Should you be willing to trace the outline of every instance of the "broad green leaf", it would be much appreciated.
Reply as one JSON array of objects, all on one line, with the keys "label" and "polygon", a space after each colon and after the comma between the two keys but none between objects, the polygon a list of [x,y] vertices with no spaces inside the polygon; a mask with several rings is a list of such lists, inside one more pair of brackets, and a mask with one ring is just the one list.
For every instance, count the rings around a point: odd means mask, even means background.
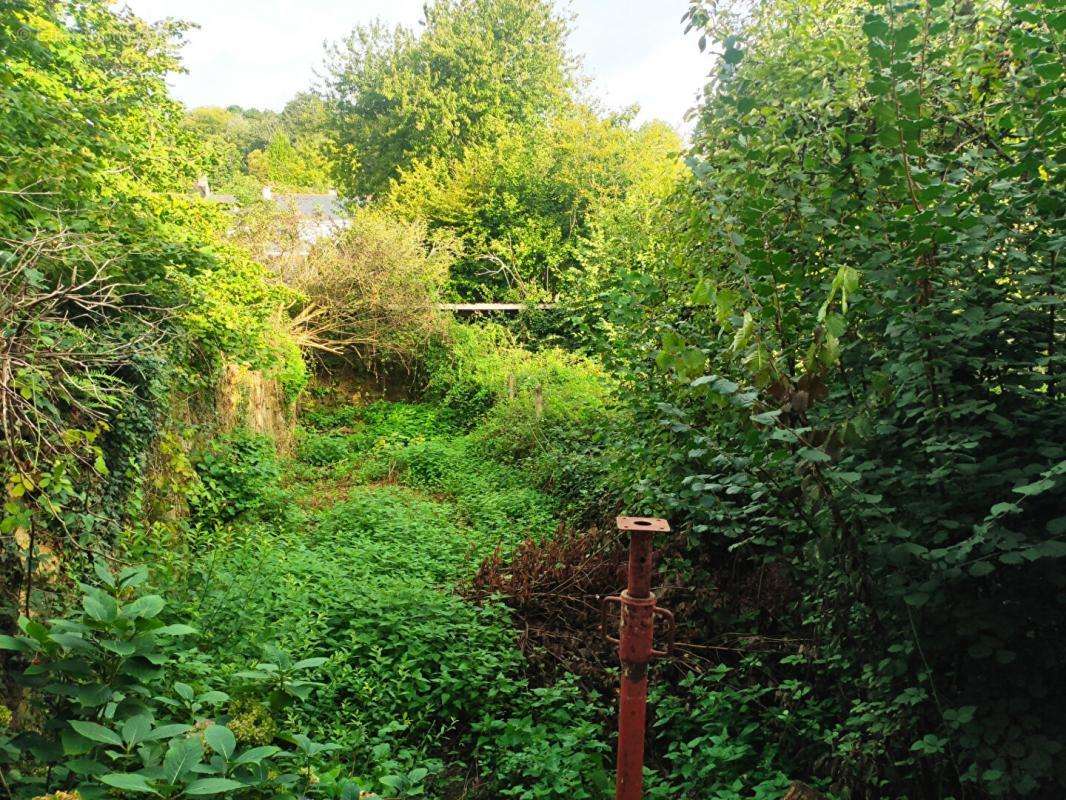
[{"label": "broad green leaf", "polygon": [[280,748],[272,745],[254,747],[237,756],[233,763],[238,765],[252,763],[258,763],[281,752]]},{"label": "broad green leaf", "polygon": [[232,792],[242,789],[245,785],[237,781],[223,778],[204,778],[192,782],[185,789],[184,794],[192,796],[198,796],[219,794],[225,792]]},{"label": "broad green leaf", "polygon": [[731,289],[719,289],[715,295],[717,320],[720,324],[724,324],[732,314],[733,309],[740,298],[739,292]]},{"label": "broad green leaf", "polygon": [[98,642],[101,648],[125,658],[132,656],[136,651],[136,646],[130,641],[111,639],[103,639]]},{"label": "broad green leaf", "polygon": [[1027,496],[1037,495],[1047,491],[1055,487],[1056,481],[1052,478],[1045,478],[1038,481],[1014,488],[1014,492]]},{"label": "broad green leaf", "polygon": [[35,620],[32,620],[24,616],[20,616],[18,622],[19,628],[28,636],[42,644],[48,643],[50,639],[50,634],[48,629],[43,625]]},{"label": "broad green leaf", "polygon": [[144,741],[153,741],[169,739],[183,734],[192,729],[188,724],[167,724],[154,729],[144,737]]},{"label": "broad green leaf", "polygon": [[704,306],[709,306],[714,304],[716,295],[713,283],[708,279],[704,278],[699,281],[693,290],[690,301],[693,305]]},{"label": "broad green leaf", "polygon": [[236,747],[236,739],[233,733],[226,727],[222,725],[212,725],[206,729],[204,735],[207,745],[216,753],[217,753],[227,760],[231,759]]},{"label": "broad green leaf", "polygon": [[738,384],[730,380],[718,377],[714,380],[711,385],[712,390],[719,394],[726,395],[734,394],[739,388]]},{"label": "broad green leaf", "polygon": [[164,779],[171,784],[177,783],[180,778],[190,772],[194,766],[200,763],[203,753],[199,738],[188,739],[178,739],[172,740],[164,758],[162,767]]},{"label": "broad green leaf", "polygon": [[148,578],[148,571],[146,567],[142,566],[125,568],[119,575],[118,584],[125,589],[134,588],[144,583]]},{"label": "broad green leaf", "polygon": [[884,38],[890,32],[890,27],[881,16],[872,14],[867,16],[863,26],[864,33],[872,38]]},{"label": "broad green leaf", "polygon": [[758,414],[752,416],[751,419],[758,424],[765,425],[772,425],[776,424],[782,412],[780,409]]},{"label": "broad green leaf", "polygon": [[799,449],[798,454],[802,459],[812,462],[821,463],[831,461],[831,457],[822,450],[806,447],[803,448]]},{"label": "broad green leaf", "polygon": [[904,599],[907,604],[912,606],[919,607],[924,606],[930,598],[928,593],[921,591],[915,591],[904,596]]},{"label": "broad green leaf", "polygon": [[106,586],[113,588],[115,585],[115,580],[113,575],[110,570],[102,559],[96,559],[93,563],[93,568],[95,573]]},{"label": "broad green leaf", "polygon": [[132,747],[145,740],[151,729],[151,718],[147,715],[142,714],[130,718],[123,724],[121,735],[127,746]]},{"label": "broad green leaf", "polygon": [[94,648],[91,642],[79,635],[67,633],[53,633],[48,637],[63,648],[71,650],[78,650],[84,652],[91,652]]},{"label": "broad green leaf", "polygon": [[187,624],[172,624],[163,626],[150,631],[150,633],[161,636],[183,636],[196,634],[198,630],[188,625]]},{"label": "broad green leaf", "polygon": [[988,561],[978,561],[970,566],[968,570],[971,576],[976,577],[982,577],[991,573],[995,570],[994,565]]},{"label": "broad green leaf", "polygon": [[135,600],[123,608],[124,615],[132,619],[139,618],[152,618],[159,614],[165,606],[165,602],[161,596],[157,595],[145,595]]},{"label": "broad green leaf", "polygon": [[989,511],[989,516],[994,517],[998,517],[1008,513],[1021,512],[1021,507],[1014,503],[1003,502],[993,505]]},{"label": "broad green leaf", "polygon": [[7,635],[0,635],[0,650],[7,650],[21,652],[33,652],[37,649],[37,645],[31,643],[32,640],[28,640],[22,637],[14,637]]},{"label": "broad green leaf", "polygon": [[159,794],[152,787],[145,776],[135,773],[112,773],[100,776],[99,780],[108,785],[126,791],[142,793]]},{"label": "broad green leaf", "polygon": [[90,618],[99,622],[109,623],[116,620],[118,613],[118,605],[114,598],[97,590],[84,596],[82,601],[84,609]]},{"label": "broad green leaf", "polygon": [[838,339],[843,336],[847,324],[845,319],[842,315],[835,313],[829,313],[825,315],[824,323],[827,333]]},{"label": "broad green leaf", "polygon": [[74,720],[68,721],[72,728],[82,736],[93,741],[114,745],[120,747],[124,745],[122,737],[117,733],[95,722]]}]

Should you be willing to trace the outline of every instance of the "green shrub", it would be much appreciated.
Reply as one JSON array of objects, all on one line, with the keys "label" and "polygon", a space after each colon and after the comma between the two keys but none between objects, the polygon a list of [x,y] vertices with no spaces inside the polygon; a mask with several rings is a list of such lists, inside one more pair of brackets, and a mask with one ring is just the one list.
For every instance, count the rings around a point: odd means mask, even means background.
[{"label": "green shrub", "polygon": [[[501,436],[500,452],[522,454],[534,445],[539,430],[555,425],[574,424],[591,419],[608,401],[612,382],[606,372],[592,361],[558,349],[531,351],[518,345],[509,330],[487,322],[481,325],[454,324],[445,338],[436,343],[426,355],[427,395],[448,410],[460,426],[473,427],[495,411],[495,416],[488,424],[490,435]],[[541,413],[537,413],[537,395],[541,397]]]},{"label": "green shrub", "polygon": [[[708,645],[751,649],[720,638],[722,631],[745,631],[808,663],[800,677],[812,691],[803,706],[821,710],[823,725],[776,739],[780,761],[832,782],[845,797],[1053,797],[1065,792],[1066,684],[1047,677],[1066,656],[1061,612],[1066,524],[1061,512],[1066,460],[1061,272],[1063,172],[1060,108],[1066,28],[1055,4],[979,0],[963,4],[770,0],[760,3],[692,4],[688,20],[724,50],[698,114],[691,155],[692,185],[642,223],[609,232],[638,246],[586,298],[588,328],[624,379],[623,401],[633,408],[628,457],[617,461],[620,484],[631,486],[634,505],[673,519],[683,553],[670,572],[713,601],[697,603],[687,615]],[[794,675],[792,666],[769,660],[736,682],[777,688]],[[778,576],[773,591],[750,591],[725,575]],[[792,696],[775,692],[762,695],[769,709],[792,712]]]},{"label": "green shrub", "polygon": [[[809,686],[793,679],[774,686],[757,680],[764,666],[752,655],[736,670],[722,665],[702,673],[690,673],[676,685],[658,684],[652,690],[650,701],[653,711],[652,748],[665,765],[649,798],[711,798],[725,800],[748,797],[778,800],[791,783],[781,756],[782,741],[808,741],[824,738],[821,722],[832,710],[814,700]],[[796,773],[802,774],[807,768],[803,762],[795,765]],[[787,711],[776,707],[777,702],[787,705]],[[822,758],[829,751],[823,745]]]},{"label": "green shrub", "polygon": [[329,434],[324,434],[311,430],[299,429],[297,433],[297,456],[301,461],[314,466],[325,466],[339,462],[349,455],[350,449],[349,437]]},{"label": "green shrub", "polygon": [[571,516],[593,522],[607,512],[620,492],[609,470],[605,450],[624,435],[625,418],[614,402],[614,380],[593,360],[552,348],[533,351],[518,346],[509,332],[496,324],[454,325],[448,338],[439,342],[426,358],[427,397],[437,400],[457,424],[470,431],[471,447],[491,457],[521,466],[529,477],[524,481],[556,493]]},{"label": "green shrub", "polygon": [[335,433],[343,429],[354,428],[362,419],[365,409],[355,405],[336,405],[328,404],[323,398],[301,409],[300,416],[300,425],[320,431]]},{"label": "green shrub", "polygon": [[272,439],[242,431],[236,431],[211,441],[194,456],[193,465],[201,484],[189,495],[189,504],[194,522],[205,525],[229,522],[245,515],[255,515],[279,510],[283,501],[277,489],[277,483],[280,472]]},{"label": "green shrub", "polygon": [[361,410],[360,416],[365,426],[363,434],[367,439],[383,438],[395,442],[406,443],[417,438],[423,438],[450,431],[451,426],[435,405],[399,402],[395,403],[382,401],[370,404]]},{"label": "green shrub", "polygon": [[[308,789],[305,776],[284,770],[283,764],[299,758],[299,750],[287,752],[270,743],[242,750],[232,729],[222,722],[231,697],[217,688],[218,678],[185,639],[196,632],[186,624],[164,621],[165,601],[158,595],[137,593],[149,576],[146,568],[129,568],[115,576],[97,561],[98,586],[84,584],[81,608],[74,618],[55,620],[48,625],[22,617],[19,624],[22,636],[0,636],[0,649],[11,651],[26,665],[14,674],[41,716],[39,725],[32,722],[13,734],[0,736],[0,765],[8,759],[6,786],[18,799],[72,788],[87,800],[112,796],[114,790],[170,797],[225,793],[229,797],[252,798],[286,796]],[[192,663],[209,673],[196,687],[180,680]]]}]

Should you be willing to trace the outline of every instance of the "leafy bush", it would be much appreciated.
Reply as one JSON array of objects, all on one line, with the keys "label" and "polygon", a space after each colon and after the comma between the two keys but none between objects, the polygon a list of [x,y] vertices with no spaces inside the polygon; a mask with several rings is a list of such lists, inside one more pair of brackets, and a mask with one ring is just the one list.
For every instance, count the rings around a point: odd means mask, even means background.
[{"label": "leafy bush", "polygon": [[431,233],[423,222],[400,219],[368,205],[349,208],[345,227],[309,241],[307,222],[296,210],[279,210],[271,204],[256,204],[242,211],[233,233],[234,239],[274,272],[292,294],[293,317],[289,331],[303,349],[320,355],[359,359],[368,364],[386,360],[411,361],[430,338],[439,332],[443,322],[436,305],[454,256],[454,241],[445,233]]},{"label": "leafy bush", "polygon": [[[666,568],[692,589],[717,598],[686,610],[691,627],[735,666],[753,649],[771,648],[778,657],[758,670],[738,669],[724,676],[725,692],[781,686],[788,676],[807,685],[822,722],[777,739],[779,762],[836,784],[841,793],[913,798],[1053,796],[1062,792],[1063,691],[1045,676],[1063,657],[1059,618],[1045,612],[1061,603],[1063,444],[1063,431],[1061,305],[1055,290],[1064,203],[1059,112],[1063,34],[1060,12],[1040,3],[901,4],[778,0],[759,4],[693,4],[688,21],[723,48],[693,139],[691,186],[648,222],[620,216],[617,241],[632,237],[627,259],[586,297],[590,338],[619,372],[634,419],[632,436],[614,463],[632,507],[673,518],[679,555]],[[790,693],[762,695],[768,708],[790,712]],[[723,631],[748,631],[762,638],[736,642]]]},{"label": "leafy bush", "polygon": [[454,325],[448,337],[436,345],[426,356],[427,397],[438,401],[457,424],[470,430],[470,447],[521,468],[528,477],[525,482],[555,495],[571,520],[598,523],[613,511],[626,483],[611,472],[609,453],[632,421],[614,400],[614,380],[593,360],[552,348],[533,351],[518,345],[511,334],[497,325]]},{"label": "leafy bush", "polygon": [[244,515],[253,515],[277,510],[281,501],[276,489],[279,472],[273,441],[266,437],[253,435],[243,431],[236,431],[210,441],[193,459],[193,465],[201,484],[189,495],[189,506],[195,522],[205,525],[230,522]]},{"label": "leafy bush", "polygon": [[342,460],[349,454],[350,447],[348,437],[328,434],[321,434],[313,431],[300,430],[297,434],[297,455],[301,461],[316,466],[326,466]]},{"label": "leafy bush", "polygon": [[493,784],[499,787],[499,796],[531,800],[538,798],[559,798],[597,800],[610,796],[614,789],[614,780],[607,768],[613,752],[604,735],[603,708],[589,700],[573,678],[564,678],[554,685],[532,690],[529,696],[506,716],[486,719],[474,726]]},{"label": "leafy bush", "polygon": [[609,403],[611,379],[595,362],[557,349],[531,351],[517,345],[509,331],[497,325],[452,325],[448,337],[437,344],[426,356],[427,396],[436,400],[453,414],[457,423],[469,427],[481,425],[484,441],[499,455],[515,458],[530,454],[542,438],[550,438],[549,431],[559,428],[588,426],[599,423]]},{"label": "leafy bush", "polygon": [[323,191],[329,184],[327,173],[328,166],[323,153],[322,141],[316,138],[299,136],[292,142],[286,132],[278,130],[264,149],[252,150],[246,154],[248,174],[256,177],[263,183],[275,189],[318,190]]},{"label": "leafy bush", "polygon": [[426,219],[433,228],[451,231],[463,245],[451,273],[450,290],[464,299],[495,301],[514,299],[528,302],[553,300],[570,278],[598,208],[631,194],[643,196],[643,185],[668,179],[682,169],[675,155],[682,145],[674,131],[659,121],[634,129],[629,112],[603,117],[588,106],[572,102],[546,118],[529,119],[501,129],[500,134],[468,144],[461,154],[420,160],[403,169],[390,187],[385,206],[404,217]]},{"label": "leafy bush", "polygon": [[791,783],[780,745],[781,740],[816,741],[828,734],[818,726],[833,709],[817,706],[809,687],[797,680],[786,680],[775,686],[758,680],[762,665],[758,656],[750,656],[735,673],[724,664],[703,673],[690,673],[677,684],[654,686],[651,699],[654,710],[652,748],[665,764],[650,798],[717,798],[724,800],[749,796],[771,800],[781,797]]},{"label": "leafy bush", "polygon": [[23,720],[16,735],[4,737],[3,758],[15,761],[6,785],[18,798],[74,788],[84,799],[111,796],[111,791],[154,794],[165,797],[225,794],[231,797],[289,796],[308,785],[299,774],[279,772],[276,766],[295,756],[270,743],[242,750],[232,729],[208,718],[218,717],[231,698],[225,692],[209,688],[202,692],[177,679],[188,659],[202,658],[181,641],[195,632],[188,624],[164,622],[165,602],[161,596],[135,592],[149,577],[145,568],[129,568],[116,576],[96,562],[100,586],[83,585],[82,611],[73,619],[55,620],[49,626],[24,617],[18,622],[23,635],[0,637],[0,646],[29,663],[18,674],[19,683],[34,701],[40,718]]}]

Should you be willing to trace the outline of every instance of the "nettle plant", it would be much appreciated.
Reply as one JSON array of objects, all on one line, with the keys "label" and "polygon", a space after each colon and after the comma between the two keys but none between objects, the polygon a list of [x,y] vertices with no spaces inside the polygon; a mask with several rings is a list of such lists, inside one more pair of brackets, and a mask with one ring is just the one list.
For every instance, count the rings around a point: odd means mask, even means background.
[{"label": "nettle plant", "polygon": [[[16,679],[35,700],[28,706],[49,708],[44,719],[20,721],[20,731],[6,740],[0,760],[15,766],[8,771],[11,795],[26,798],[49,791],[76,789],[84,799],[114,796],[116,790],[167,797],[225,795],[229,797],[291,797],[306,790],[312,775],[304,756],[312,743],[304,742],[293,754],[271,744],[241,750],[234,732],[219,722],[230,696],[210,686],[203,691],[171,678],[180,659],[196,659],[199,655],[184,641],[196,631],[186,624],[168,624],[160,618],[166,604],[160,595],[136,593],[149,577],[145,568],[129,568],[115,576],[98,562],[95,571],[102,585],[79,584],[83,594],[81,610],[74,618],[55,620],[48,625],[23,617],[19,621],[22,636],[0,636],[0,649],[16,652],[28,662]],[[318,745],[315,752],[327,752],[328,745]]]},{"label": "nettle plant", "polygon": [[234,678],[250,680],[260,684],[265,692],[271,708],[279,710],[295,700],[307,701],[315,687],[322,686],[321,682],[311,680],[306,676],[309,671],[326,663],[328,659],[324,657],[316,657],[294,661],[290,655],[274,645],[264,645],[263,650],[264,660],[259,661],[253,669],[241,671],[234,674]]}]

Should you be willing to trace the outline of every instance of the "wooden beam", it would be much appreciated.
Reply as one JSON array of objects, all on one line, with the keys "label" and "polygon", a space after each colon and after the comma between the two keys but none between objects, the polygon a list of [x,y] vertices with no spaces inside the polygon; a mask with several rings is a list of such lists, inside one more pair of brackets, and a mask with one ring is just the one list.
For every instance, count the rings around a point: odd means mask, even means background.
[{"label": "wooden beam", "polygon": [[530,309],[544,310],[554,308],[556,304],[546,303],[529,304],[511,303],[442,303],[437,306],[438,310],[462,313],[497,312],[510,313]]}]

